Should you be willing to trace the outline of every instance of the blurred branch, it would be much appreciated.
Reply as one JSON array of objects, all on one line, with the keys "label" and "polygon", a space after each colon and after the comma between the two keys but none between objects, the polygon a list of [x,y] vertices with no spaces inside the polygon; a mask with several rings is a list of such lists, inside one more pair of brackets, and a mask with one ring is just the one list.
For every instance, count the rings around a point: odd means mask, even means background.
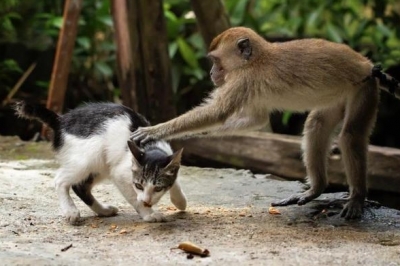
[{"label": "blurred branch", "polygon": [[222,0],[191,0],[192,7],[196,15],[197,24],[207,47],[209,46],[213,38],[230,27],[230,22],[224,6]]},{"label": "blurred branch", "polygon": [[36,66],[36,62],[32,64],[29,67],[20,78],[8,94],[6,98],[3,100],[2,105],[3,106],[7,105],[18,91],[22,85],[35,68]]}]

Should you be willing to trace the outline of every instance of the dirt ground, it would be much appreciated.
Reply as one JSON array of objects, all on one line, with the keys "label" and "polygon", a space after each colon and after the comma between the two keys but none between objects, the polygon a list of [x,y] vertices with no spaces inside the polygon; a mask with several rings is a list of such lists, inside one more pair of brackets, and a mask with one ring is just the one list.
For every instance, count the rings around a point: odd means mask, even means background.
[{"label": "dirt ground", "polygon": [[[338,217],[339,208],[326,205],[326,199],[341,196],[337,194],[325,194],[307,205],[279,208],[281,215],[272,215],[268,213],[269,204],[275,199],[285,197],[301,189],[299,183],[275,180],[243,170],[182,167],[179,177],[188,199],[188,209],[179,213],[165,196],[159,205],[160,211],[166,213],[169,222],[152,224],[143,222],[131,206],[125,201],[112,184],[106,183],[98,186],[93,193],[102,201],[118,207],[120,211],[116,217],[99,218],[74,195],[75,200],[83,218],[80,226],[72,226],[66,223],[59,214],[57,197],[53,187],[53,178],[57,164],[54,159],[49,143],[22,143],[18,138],[0,137],[0,265],[238,265],[400,265],[400,211],[383,207],[368,209],[361,221],[347,222]],[[195,256],[192,260],[182,251],[176,248],[181,241],[191,241],[208,249],[211,256],[204,258]]]}]

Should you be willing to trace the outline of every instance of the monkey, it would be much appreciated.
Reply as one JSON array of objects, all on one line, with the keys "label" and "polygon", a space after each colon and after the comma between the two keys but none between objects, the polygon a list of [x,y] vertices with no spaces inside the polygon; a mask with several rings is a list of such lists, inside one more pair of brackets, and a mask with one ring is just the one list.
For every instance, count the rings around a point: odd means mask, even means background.
[{"label": "monkey", "polygon": [[211,136],[222,136],[237,132],[261,129],[269,123],[269,112],[287,110],[295,112],[309,112],[304,127],[302,140],[303,160],[311,187],[304,192],[292,195],[288,198],[272,202],[271,206],[284,206],[294,204],[303,205],[320,196],[327,186],[327,170],[328,152],[334,130],[341,123],[341,130],[338,138],[349,188],[349,195],[340,214],[344,219],[357,219],[361,217],[364,209],[364,204],[367,194],[367,153],[369,138],[376,120],[379,98],[379,89],[389,92],[400,99],[400,89],[399,82],[374,65],[370,60],[346,45],[315,38],[303,39],[271,44],[251,29],[243,27],[233,27],[216,36],[210,45],[208,57],[213,63],[210,72],[210,77],[215,87],[200,105],[169,121],[154,126],[140,128],[131,135],[132,139],[140,143],[145,143],[151,140]]}]

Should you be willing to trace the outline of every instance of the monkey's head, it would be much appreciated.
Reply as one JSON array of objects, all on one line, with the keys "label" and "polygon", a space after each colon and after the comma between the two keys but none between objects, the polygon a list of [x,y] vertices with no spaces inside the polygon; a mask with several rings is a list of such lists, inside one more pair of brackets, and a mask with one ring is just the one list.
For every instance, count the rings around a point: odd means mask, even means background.
[{"label": "monkey's head", "polygon": [[220,86],[224,84],[226,80],[226,76],[235,69],[242,69],[257,57],[257,49],[256,44],[264,41],[259,35],[249,28],[241,27],[234,27],[223,32],[213,39],[209,49],[208,58],[212,61],[213,65],[210,72],[210,76],[215,86]]}]

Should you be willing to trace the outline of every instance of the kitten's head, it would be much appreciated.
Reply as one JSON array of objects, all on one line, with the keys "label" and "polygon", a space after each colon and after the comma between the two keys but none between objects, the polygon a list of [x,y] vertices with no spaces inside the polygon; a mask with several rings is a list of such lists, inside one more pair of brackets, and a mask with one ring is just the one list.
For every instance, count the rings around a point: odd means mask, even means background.
[{"label": "kitten's head", "polygon": [[177,177],[180,166],[182,152],[183,148],[171,155],[167,155],[164,150],[156,147],[148,149],[144,152],[138,148],[134,142],[128,141],[129,148],[133,155],[132,160],[133,186],[137,194],[137,200],[143,202],[145,206],[150,207],[158,202],[161,198],[173,185]]}]

